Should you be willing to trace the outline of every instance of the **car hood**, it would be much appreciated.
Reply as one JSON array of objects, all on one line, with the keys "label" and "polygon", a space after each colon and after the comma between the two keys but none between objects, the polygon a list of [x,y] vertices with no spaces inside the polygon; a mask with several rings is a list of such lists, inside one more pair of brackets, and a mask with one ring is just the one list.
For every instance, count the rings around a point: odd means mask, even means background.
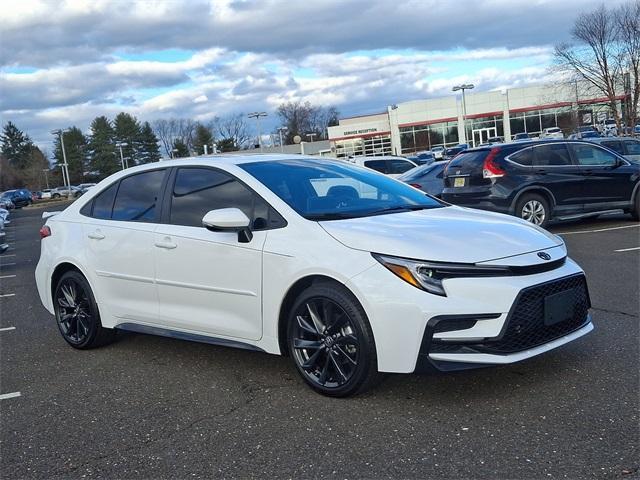
[{"label": "car hood", "polygon": [[325,231],[334,238],[348,247],[360,250],[401,257],[424,260],[463,263],[477,263],[506,258],[546,249],[563,246],[562,239],[521,219],[501,214],[452,206],[440,208],[348,219],[319,222]]}]

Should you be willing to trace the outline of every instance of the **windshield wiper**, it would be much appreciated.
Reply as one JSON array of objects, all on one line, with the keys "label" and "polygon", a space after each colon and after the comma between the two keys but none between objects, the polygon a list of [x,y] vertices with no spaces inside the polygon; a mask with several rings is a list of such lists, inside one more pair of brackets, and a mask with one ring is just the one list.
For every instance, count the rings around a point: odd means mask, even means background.
[{"label": "windshield wiper", "polygon": [[332,220],[353,218],[360,215],[357,214],[344,212],[326,212],[328,213],[309,214],[304,216],[307,220],[316,221]]},{"label": "windshield wiper", "polygon": [[381,209],[371,211],[366,213],[366,215],[374,215],[387,213],[402,212],[409,211],[413,211],[434,208],[438,206],[420,205],[401,205],[399,206],[389,207]]}]

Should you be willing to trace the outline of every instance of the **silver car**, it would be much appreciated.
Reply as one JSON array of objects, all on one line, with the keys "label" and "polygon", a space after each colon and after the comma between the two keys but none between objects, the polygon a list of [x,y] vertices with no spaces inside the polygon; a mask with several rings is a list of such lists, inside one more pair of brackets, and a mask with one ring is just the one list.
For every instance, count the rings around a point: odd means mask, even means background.
[{"label": "silver car", "polygon": [[587,141],[599,144],[610,149],[623,156],[628,160],[636,163],[640,163],[640,140],[638,139],[627,137],[601,137],[597,138],[589,138]]}]

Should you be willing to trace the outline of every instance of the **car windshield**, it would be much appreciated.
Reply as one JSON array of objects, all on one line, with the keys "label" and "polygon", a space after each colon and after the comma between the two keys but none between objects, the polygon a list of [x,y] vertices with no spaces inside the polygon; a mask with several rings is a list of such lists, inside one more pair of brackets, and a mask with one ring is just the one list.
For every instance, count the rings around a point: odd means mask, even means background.
[{"label": "car windshield", "polygon": [[371,170],[344,162],[332,160],[291,159],[282,161],[267,161],[241,164],[240,166],[273,192],[304,218],[311,220],[334,220],[444,207],[442,203],[409,186]]}]

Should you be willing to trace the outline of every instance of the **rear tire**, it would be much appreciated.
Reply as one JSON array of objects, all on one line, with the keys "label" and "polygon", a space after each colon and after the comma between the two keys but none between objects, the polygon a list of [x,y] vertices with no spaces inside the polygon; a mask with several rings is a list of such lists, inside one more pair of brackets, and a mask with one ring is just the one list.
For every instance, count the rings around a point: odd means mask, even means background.
[{"label": "rear tire", "polygon": [[115,330],[103,328],[101,322],[98,307],[89,284],[83,275],[76,271],[68,271],[59,279],[54,292],[53,298],[56,321],[61,334],[67,343],[77,349],[90,349],[105,345],[113,341],[115,336]]},{"label": "rear tire", "polygon": [[515,215],[529,222],[544,228],[547,226],[551,217],[551,212],[549,202],[542,196],[538,194],[533,194],[524,193],[516,204]]},{"label": "rear tire", "polygon": [[311,286],[301,293],[289,311],[287,343],[290,355],[301,377],[312,389],[321,394],[333,397],[345,397],[361,393],[372,387],[380,377],[377,370],[377,356],[373,334],[365,312],[353,294],[343,287],[329,282],[321,282]]}]

